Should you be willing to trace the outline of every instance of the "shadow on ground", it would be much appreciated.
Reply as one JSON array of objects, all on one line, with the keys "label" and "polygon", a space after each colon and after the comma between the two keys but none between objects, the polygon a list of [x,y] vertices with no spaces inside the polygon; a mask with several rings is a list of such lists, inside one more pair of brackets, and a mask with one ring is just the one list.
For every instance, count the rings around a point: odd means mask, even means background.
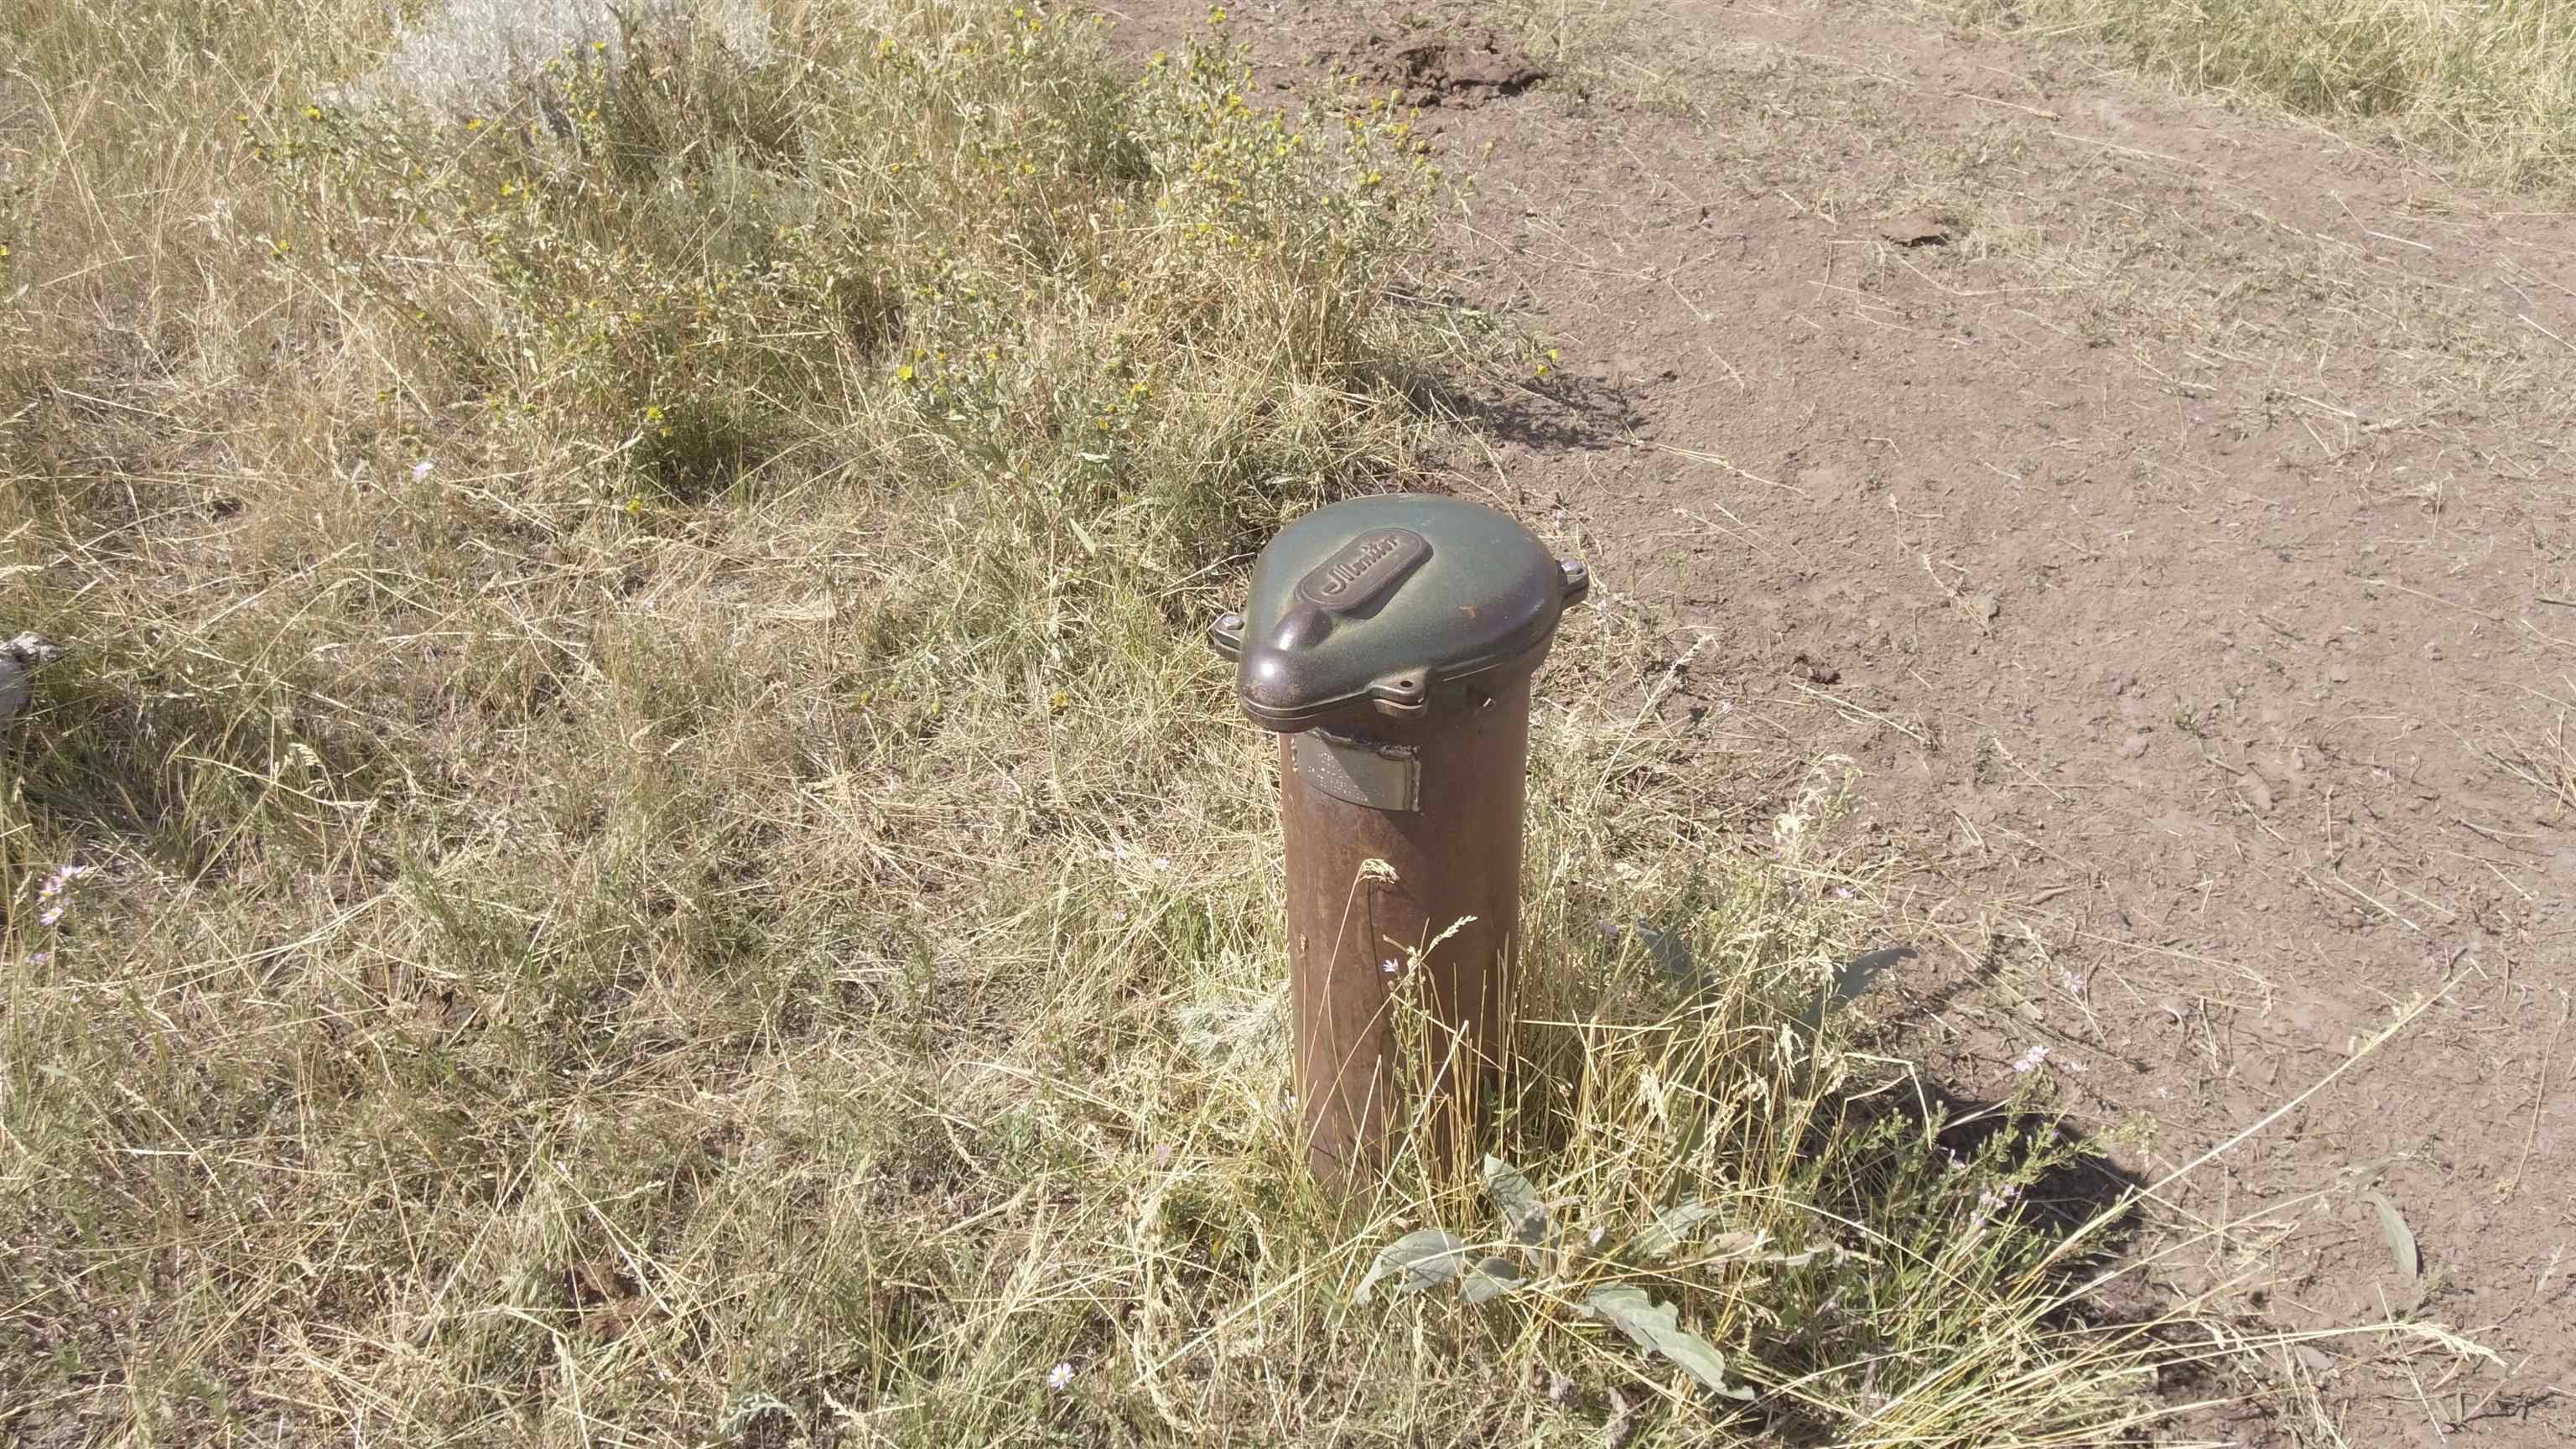
[{"label": "shadow on ground", "polygon": [[1444,380],[1427,381],[1417,389],[1416,402],[1440,415],[1457,419],[1488,439],[1544,450],[1587,452],[1625,445],[1645,424],[1622,388],[1589,379],[1551,378],[1527,384],[1489,382],[1474,388],[1460,388]]}]

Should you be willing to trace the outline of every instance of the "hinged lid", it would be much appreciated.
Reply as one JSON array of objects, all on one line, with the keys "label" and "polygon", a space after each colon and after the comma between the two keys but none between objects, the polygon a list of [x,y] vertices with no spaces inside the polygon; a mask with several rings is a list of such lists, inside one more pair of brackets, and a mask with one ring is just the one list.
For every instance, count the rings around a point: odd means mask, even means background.
[{"label": "hinged lid", "polygon": [[1239,660],[1238,691],[1249,714],[1267,729],[1296,732],[1356,712],[1419,715],[1449,686],[1542,658],[1565,606],[1584,595],[1590,581],[1581,564],[1559,561],[1513,519],[1482,505],[1439,496],[1407,494],[1352,500],[1315,511],[1281,530],[1259,557],[1245,610],[1218,620],[1209,633],[1219,651]]}]

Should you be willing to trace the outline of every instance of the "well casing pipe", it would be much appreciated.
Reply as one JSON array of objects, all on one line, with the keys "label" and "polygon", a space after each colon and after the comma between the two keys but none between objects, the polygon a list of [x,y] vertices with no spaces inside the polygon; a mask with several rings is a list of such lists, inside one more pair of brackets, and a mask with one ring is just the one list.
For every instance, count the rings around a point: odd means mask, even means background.
[{"label": "well casing pipe", "polygon": [[[1531,679],[1550,648],[1562,610],[1589,589],[1584,568],[1556,558],[1510,517],[1480,505],[1428,495],[1392,495],[1333,505],[1293,522],[1262,552],[1246,607],[1211,627],[1215,647],[1238,661],[1238,695],[1255,722],[1278,733],[1296,1095],[1314,1172],[1345,1186],[1374,1179],[1407,1133],[1443,1169],[1470,1161],[1483,1089],[1508,1066],[1517,948]],[[1408,992],[1419,1012],[1397,1009]]]}]

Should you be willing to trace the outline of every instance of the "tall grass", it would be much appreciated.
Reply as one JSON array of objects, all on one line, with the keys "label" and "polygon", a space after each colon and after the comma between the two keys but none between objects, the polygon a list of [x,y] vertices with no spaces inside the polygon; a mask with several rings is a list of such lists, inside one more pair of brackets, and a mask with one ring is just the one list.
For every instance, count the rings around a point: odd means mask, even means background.
[{"label": "tall grass", "polygon": [[2362,126],[2442,154],[2486,181],[2559,187],[2576,175],[2576,24],[2554,0],[2008,0],[1985,11],[2101,39],[2149,70],[2194,88],[2236,91],[2287,108]]},{"label": "tall grass", "polygon": [[[0,617],[75,645],[0,749],[0,1433],[34,1442],[1468,1442],[1595,1443],[1614,1414],[1691,1443],[1754,1426],[1909,1445],[2104,1442],[2143,1422],[2150,1325],[2112,1323],[2062,1276],[2088,1157],[2047,1122],[2043,1071],[2009,1104],[1943,1109],[1833,1019],[1800,1026],[1858,940],[1812,826],[1838,796],[1830,770],[1763,856],[1715,834],[1693,783],[1658,772],[1656,733],[1588,684],[1641,658],[1654,636],[1615,604],[1576,623],[1549,685],[1534,773],[1528,1062],[1497,1136],[1575,1246],[1495,1302],[1353,1300],[1371,1255],[1405,1228],[1499,1232],[1476,1191],[1402,1169],[1375,1199],[1336,1202],[1307,1186],[1289,1124],[1270,764],[1197,636],[1269,529],[1323,500],[1409,481],[1443,427],[1416,402],[1485,344],[1408,285],[1437,179],[1367,97],[1312,118],[1265,112],[1222,41],[1122,72],[1080,20],[1035,6],[844,0],[778,8],[756,51],[711,28],[654,29],[542,58],[488,111],[333,102],[407,43],[369,0],[17,9],[0,120],[7,282],[0,303]],[[1755,1399],[1713,1399],[1577,1310],[1612,1284],[1670,1303]],[[1665,982],[1632,928],[1642,916],[1696,950],[1696,984]],[[1640,1234],[1690,1201],[1687,1240],[1645,1252]]]}]

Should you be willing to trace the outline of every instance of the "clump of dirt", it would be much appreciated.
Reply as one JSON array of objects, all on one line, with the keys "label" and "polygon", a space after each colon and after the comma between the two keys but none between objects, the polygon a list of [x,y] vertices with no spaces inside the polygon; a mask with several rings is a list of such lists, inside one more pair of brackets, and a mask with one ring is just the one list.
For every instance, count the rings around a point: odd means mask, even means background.
[{"label": "clump of dirt", "polygon": [[1955,218],[1917,213],[1903,214],[1883,222],[1879,228],[1879,236],[1895,245],[1909,248],[1948,245],[1961,228]]},{"label": "clump of dirt", "polygon": [[1489,99],[1513,96],[1546,78],[1550,72],[1491,34],[1410,34],[1394,36],[1371,32],[1350,47],[1343,58],[1345,74],[1401,90],[1401,104],[1419,107],[1471,108]]}]

